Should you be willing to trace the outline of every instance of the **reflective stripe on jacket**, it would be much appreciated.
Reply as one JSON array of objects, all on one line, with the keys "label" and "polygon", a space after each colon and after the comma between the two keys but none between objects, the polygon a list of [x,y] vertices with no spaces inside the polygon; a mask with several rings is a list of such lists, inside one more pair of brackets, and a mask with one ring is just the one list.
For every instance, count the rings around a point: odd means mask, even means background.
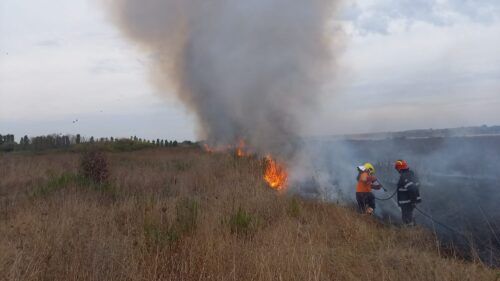
[{"label": "reflective stripe on jacket", "polygon": [[397,193],[398,205],[403,205],[412,203],[415,204],[421,202],[420,192],[419,191],[420,183],[417,176],[414,173],[414,172],[408,169],[401,172],[399,181],[397,187]]}]

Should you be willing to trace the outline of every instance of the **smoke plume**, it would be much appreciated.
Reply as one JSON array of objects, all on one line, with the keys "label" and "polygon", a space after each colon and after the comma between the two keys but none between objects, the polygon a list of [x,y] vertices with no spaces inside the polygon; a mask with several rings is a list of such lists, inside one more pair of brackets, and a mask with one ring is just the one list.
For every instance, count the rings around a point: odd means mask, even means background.
[{"label": "smoke plume", "polygon": [[332,58],[332,31],[327,29],[337,5],[335,0],[230,0],[115,0],[108,3],[115,20],[126,35],[153,55],[152,77],[163,93],[174,90],[178,98],[198,117],[200,137],[217,144],[234,144],[239,139],[244,139],[253,147],[262,152],[299,135],[305,118],[315,111],[322,85],[331,67]]}]

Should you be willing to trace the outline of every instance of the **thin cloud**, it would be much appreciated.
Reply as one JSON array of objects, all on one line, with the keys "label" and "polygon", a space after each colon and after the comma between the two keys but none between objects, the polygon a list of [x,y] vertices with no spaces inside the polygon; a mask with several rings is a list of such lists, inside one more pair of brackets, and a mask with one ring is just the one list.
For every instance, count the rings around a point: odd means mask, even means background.
[{"label": "thin cloud", "polygon": [[409,0],[384,0],[378,1],[360,0],[346,7],[344,14],[344,19],[353,23],[359,33],[365,34],[374,33],[389,34],[394,25],[402,25],[407,28],[416,22],[422,22],[438,26],[442,26],[453,25],[461,21],[467,21],[478,23],[489,24],[499,19],[500,11],[500,1],[492,0],[477,1],[461,0],[421,0],[417,1]]},{"label": "thin cloud", "polygon": [[42,40],[35,43],[35,46],[40,47],[50,47],[48,48],[54,47],[58,47],[62,45],[60,41],[55,39],[45,39],[47,40]]},{"label": "thin cloud", "polygon": [[91,66],[91,67],[89,71],[93,74],[120,74],[133,72],[134,68],[133,70],[129,65],[126,65],[120,61],[115,59],[102,59],[97,61]]}]

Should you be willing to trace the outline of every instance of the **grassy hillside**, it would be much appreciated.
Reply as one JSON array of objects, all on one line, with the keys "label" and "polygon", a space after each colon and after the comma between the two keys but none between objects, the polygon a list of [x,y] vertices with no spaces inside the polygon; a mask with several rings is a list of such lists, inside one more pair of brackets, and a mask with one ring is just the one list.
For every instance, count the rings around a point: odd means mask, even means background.
[{"label": "grassy hillside", "polygon": [[195,149],[176,148],[108,154],[111,173],[110,185],[95,185],[78,176],[79,154],[61,153],[34,155],[0,155],[0,280],[493,280],[500,280],[500,272],[485,267],[477,261],[465,262],[440,249],[432,234],[422,229],[400,229],[383,225],[368,217],[360,216],[351,210],[330,204],[307,201],[277,193],[266,186],[262,179],[262,166],[259,160],[220,154],[207,154]]}]

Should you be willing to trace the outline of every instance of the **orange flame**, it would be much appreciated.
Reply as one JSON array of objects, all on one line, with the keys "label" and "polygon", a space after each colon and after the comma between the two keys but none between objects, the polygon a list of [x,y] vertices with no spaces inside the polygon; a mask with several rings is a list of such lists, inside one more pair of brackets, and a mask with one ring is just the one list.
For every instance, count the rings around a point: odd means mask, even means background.
[{"label": "orange flame", "polygon": [[240,140],[236,149],[236,155],[239,157],[244,157],[248,155],[246,151],[245,150],[246,145],[244,140]]},{"label": "orange flame", "polygon": [[208,145],[209,144],[204,144],[204,148],[205,152],[209,153],[213,153],[214,151],[215,150]]},{"label": "orange flame", "polygon": [[284,190],[287,186],[288,178],[288,174],[284,166],[276,161],[272,157],[268,155],[265,159],[265,167],[264,178],[271,188],[278,190]]},{"label": "orange flame", "polygon": [[246,157],[248,157],[252,155],[250,151],[247,146],[245,141],[241,139],[237,142],[239,143],[235,145],[215,146],[211,146],[205,143],[203,146],[204,151],[208,153],[225,153],[229,152],[234,153],[234,155],[241,158]]}]

